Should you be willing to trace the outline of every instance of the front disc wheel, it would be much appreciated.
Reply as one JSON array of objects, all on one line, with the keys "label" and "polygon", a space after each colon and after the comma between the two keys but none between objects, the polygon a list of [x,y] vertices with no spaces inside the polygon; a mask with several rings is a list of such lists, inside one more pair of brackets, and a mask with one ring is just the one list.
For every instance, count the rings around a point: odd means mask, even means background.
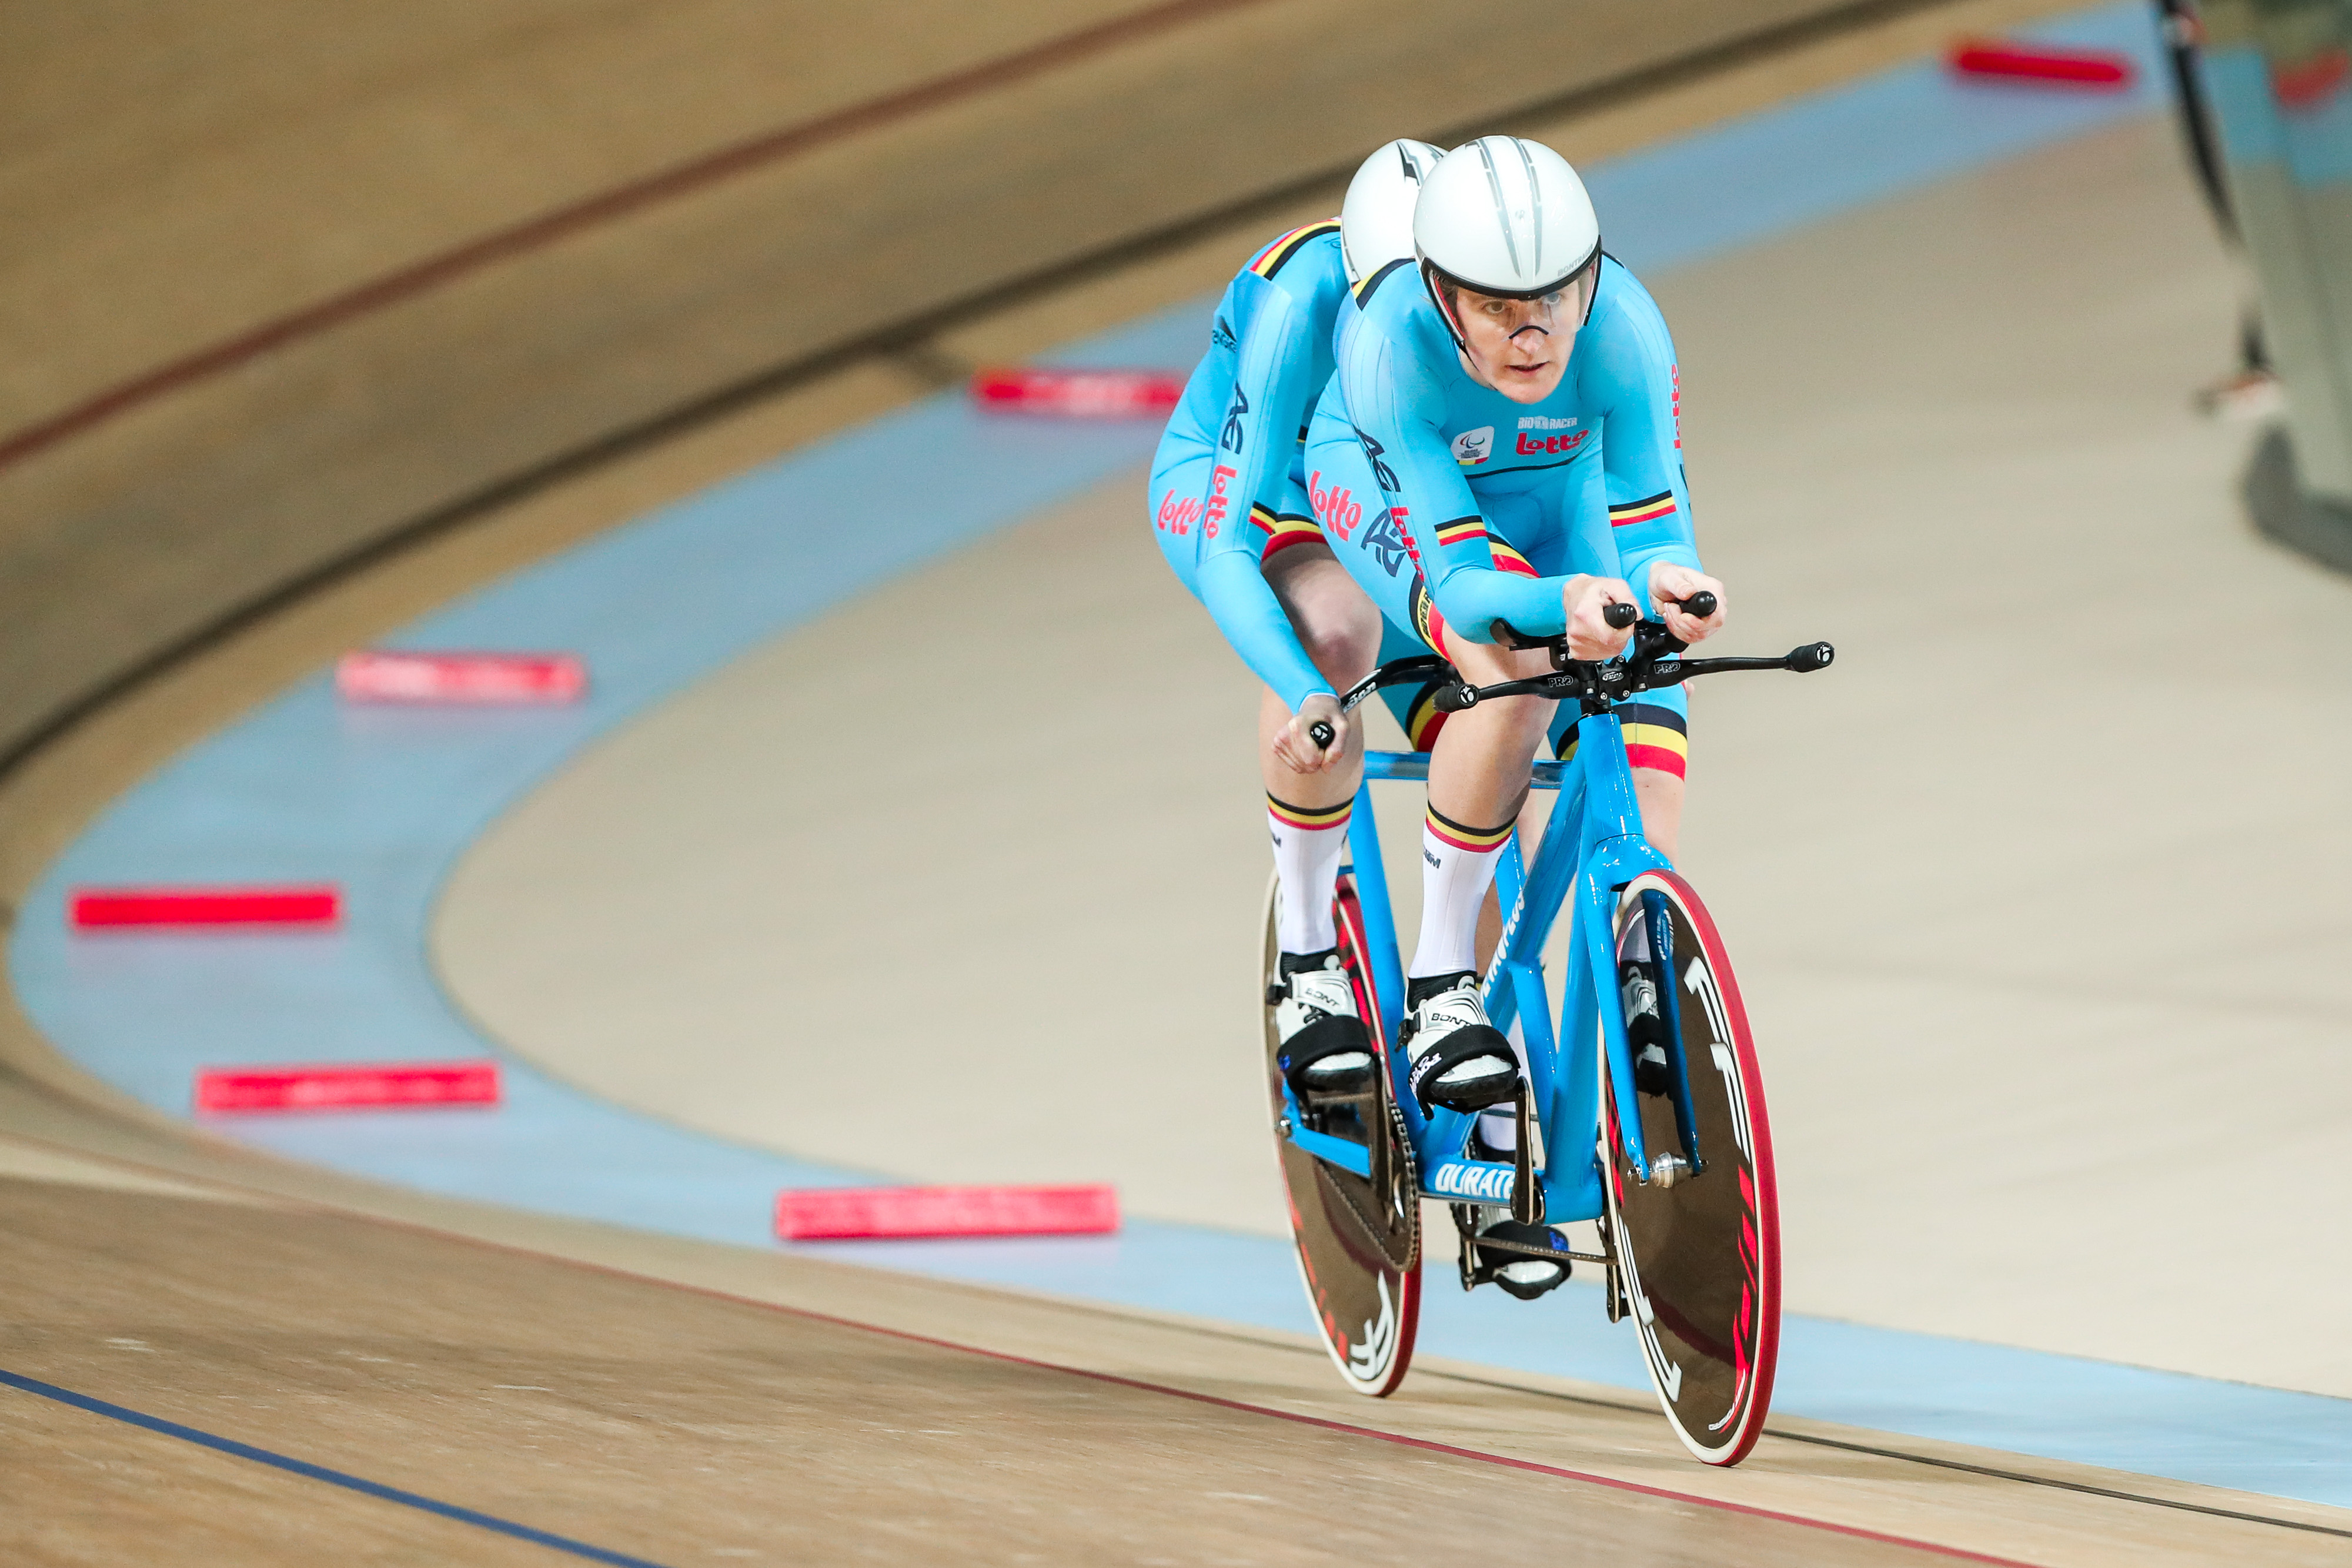
[{"label": "front disc wheel", "polygon": [[[1650,922],[1670,1038],[1680,1042],[1674,1075],[1687,1084],[1691,1160],[1675,1094],[1636,1094],[1643,1142],[1658,1178],[1644,1182],[1625,1159],[1606,1050],[1601,1051],[1605,1186],[1622,1302],[1634,1317],[1645,1364],[1665,1415],[1686,1449],[1706,1463],[1728,1467],[1745,1458],[1762,1431],[1773,1385],[1780,1329],[1780,1260],[1776,1179],[1760,1072],[1737,984],[1715,925],[1689,885],[1671,872],[1643,873],[1626,888],[1616,922],[1621,954],[1635,920]],[[1656,953],[1656,916],[1664,915],[1666,952]],[[1655,1170],[1662,1155],[1698,1168]]]}]

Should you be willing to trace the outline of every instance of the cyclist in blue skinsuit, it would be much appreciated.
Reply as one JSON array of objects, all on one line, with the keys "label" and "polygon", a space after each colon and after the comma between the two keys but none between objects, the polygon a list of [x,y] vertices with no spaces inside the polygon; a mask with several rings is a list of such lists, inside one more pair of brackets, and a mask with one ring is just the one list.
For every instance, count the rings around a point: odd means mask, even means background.
[{"label": "cyclist in blue skinsuit", "polygon": [[[1380,498],[1318,514],[1342,562],[1385,614],[1481,685],[1547,670],[1547,657],[1497,644],[1496,619],[1532,637],[1567,633],[1575,657],[1601,658],[1621,651],[1629,634],[1607,626],[1601,612],[1612,601],[1639,604],[1691,643],[1722,624],[1722,584],[1700,572],[1680,451],[1678,377],[1672,341],[1654,300],[1627,269],[1601,252],[1597,219],[1576,173],[1548,147],[1492,136],[1450,152],[1423,184],[1414,221],[1417,260],[1391,263],[1358,283],[1339,329],[1337,371],[1313,418],[1306,460],[1314,494]],[[1483,704],[1449,718],[1434,744],[1424,841],[1424,915],[1409,979],[1404,1042],[1412,1059],[1412,1089],[1424,1103],[1473,1111],[1515,1094],[1518,1071],[1508,1042],[1486,1021],[1473,967],[1475,915],[1528,789],[1529,759],[1547,729],[1572,741],[1574,715],[1530,697]],[[1620,707],[1648,837],[1670,854],[1678,825],[1686,745],[1684,697],[1675,688]],[[1656,1018],[1646,950],[1627,955],[1628,1019]],[[1719,604],[1705,621],[1685,612],[1679,601],[1705,589]],[[1507,1116],[1479,1120],[1478,1139],[1506,1148]]]},{"label": "cyclist in blue skinsuit", "polygon": [[[1155,537],[1171,566],[1268,688],[1260,706],[1261,759],[1279,885],[1276,931],[1286,990],[1275,1006],[1284,1068],[1301,1090],[1355,1091],[1370,1080],[1370,1044],[1339,957],[1330,906],[1350,809],[1361,775],[1361,740],[1335,697],[1369,674],[1383,648],[1383,618],[1337,562],[1316,524],[1298,461],[1307,417],[1332,371],[1332,331],[1355,277],[1411,249],[1411,218],[1421,179],[1440,155],[1428,144],[1400,141],[1375,152],[1352,180],[1340,219],[1294,229],[1260,251],[1229,285],[1214,314],[1210,348],[1171,419],[1153,464],[1150,497]],[[1319,721],[1336,735],[1328,749],[1317,747],[1309,729]],[[1397,639],[1389,656],[1411,651]]]}]

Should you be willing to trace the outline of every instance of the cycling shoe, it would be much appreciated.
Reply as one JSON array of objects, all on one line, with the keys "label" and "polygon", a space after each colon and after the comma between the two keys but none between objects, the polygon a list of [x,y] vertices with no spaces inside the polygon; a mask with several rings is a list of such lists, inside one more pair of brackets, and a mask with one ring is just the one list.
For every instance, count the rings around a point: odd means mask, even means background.
[{"label": "cycling shoe", "polygon": [[1317,954],[1278,956],[1280,980],[1267,994],[1275,1011],[1278,1041],[1277,1064],[1297,1095],[1360,1093],[1370,1086],[1373,1058],[1370,1035],[1358,1012],[1354,987],[1335,947]]},{"label": "cycling shoe", "polygon": [[1409,1085],[1424,1110],[1477,1111],[1515,1098],[1519,1082],[1517,1063],[1507,1038],[1487,1022],[1475,974],[1465,970],[1457,976],[1412,982],[1411,990],[1429,988],[1412,1007],[1402,1027],[1402,1042],[1412,1060]]}]

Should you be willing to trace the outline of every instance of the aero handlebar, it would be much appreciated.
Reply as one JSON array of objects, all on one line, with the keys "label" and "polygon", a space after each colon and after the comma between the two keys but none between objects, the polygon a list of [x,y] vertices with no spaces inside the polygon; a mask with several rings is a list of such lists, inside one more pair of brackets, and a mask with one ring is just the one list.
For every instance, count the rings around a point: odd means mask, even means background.
[{"label": "aero handlebar", "polygon": [[[1621,660],[1579,661],[1569,657],[1566,636],[1529,637],[1499,618],[1489,625],[1493,641],[1517,650],[1548,650],[1556,674],[1475,686],[1462,682],[1446,662],[1433,655],[1400,660],[1382,666],[1341,698],[1342,711],[1352,711],[1379,688],[1410,682],[1454,677],[1436,693],[1433,705],[1442,712],[1457,712],[1496,697],[1523,695],[1579,702],[1586,714],[1598,714],[1642,691],[1674,685],[1700,675],[1749,670],[1780,670],[1806,674],[1828,667],[1834,658],[1834,647],[1824,641],[1803,645],[1779,658],[1737,657],[1689,660],[1678,657],[1687,647],[1658,622],[1641,622],[1637,606],[1621,601],[1605,605],[1602,618],[1614,628],[1636,627],[1630,649]],[[1719,602],[1713,592],[1702,591],[1673,603],[1702,621],[1716,613]],[[1328,749],[1337,734],[1328,722],[1318,720],[1308,730],[1318,749]]]}]

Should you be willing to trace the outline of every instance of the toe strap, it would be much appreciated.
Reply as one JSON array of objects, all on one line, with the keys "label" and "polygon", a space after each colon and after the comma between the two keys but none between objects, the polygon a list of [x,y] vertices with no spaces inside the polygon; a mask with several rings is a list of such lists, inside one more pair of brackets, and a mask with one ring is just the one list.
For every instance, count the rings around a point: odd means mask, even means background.
[{"label": "toe strap", "polygon": [[1477,1104],[1454,1103],[1447,1108],[1461,1110],[1477,1109],[1510,1098],[1517,1082],[1516,1059],[1508,1040],[1502,1032],[1486,1024],[1468,1024],[1455,1029],[1412,1061],[1409,1088],[1426,1111],[1433,1111],[1444,1102],[1433,1099],[1433,1094],[1444,1093],[1446,1101],[1459,1098],[1452,1092],[1434,1089],[1435,1080],[1458,1065],[1484,1058],[1497,1058],[1500,1068],[1495,1075],[1496,1088],[1477,1094]]},{"label": "toe strap", "polygon": [[1300,1074],[1318,1061],[1335,1055],[1355,1052],[1370,1055],[1372,1051],[1369,1031],[1360,1019],[1326,1015],[1304,1026],[1285,1041],[1276,1058],[1277,1065],[1297,1090]]}]

